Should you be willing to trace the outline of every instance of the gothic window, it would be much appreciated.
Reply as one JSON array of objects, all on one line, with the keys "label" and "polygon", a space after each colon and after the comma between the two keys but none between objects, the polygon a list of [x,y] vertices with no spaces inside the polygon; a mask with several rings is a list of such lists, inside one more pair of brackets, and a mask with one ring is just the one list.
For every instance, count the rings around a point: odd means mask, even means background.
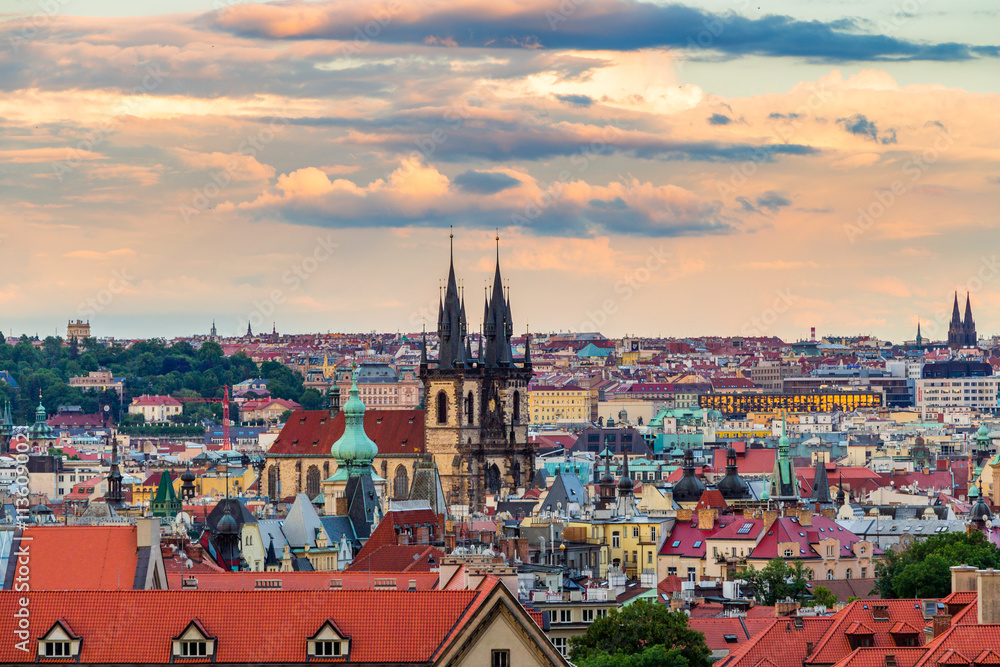
[{"label": "gothic window", "polygon": [[474,422],[474,394],[470,391],[467,396],[466,401],[466,406],[467,424],[471,426]]},{"label": "gothic window", "polygon": [[329,478],[330,474],[329,469],[329,462],[324,462],[323,467],[323,478],[325,479]]},{"label": "gothic window", "polygon": [[278,490],[278,480],[279,476],[278,465],[271,465],[268,470],[268,493],[273,498],[277,498]]},{"label": "gothic window", "polygon": [[517,423],[520,421],[520,395],[519,391],[515,391],[513,395],[513,404],[512,417],[514,422]]},{"label": "gothic window", "polygon": [[396,468],[393,487],[393,499],[404,499],[407,497],[409,489],[408,474],[405,466],[401,465]]},{"label": "gothic window", "polygon": [[306,485],[306,493],[310,500],[316,497],[320,492],[320,472],[318,467],[314,465],[308,467]]},{"label": "gothic window", "polygon": [[447,394],[443,391],[439,391],[436,400],[437,414],[436,418],[438,424],[446,424],[448,420],[448,405]]}]

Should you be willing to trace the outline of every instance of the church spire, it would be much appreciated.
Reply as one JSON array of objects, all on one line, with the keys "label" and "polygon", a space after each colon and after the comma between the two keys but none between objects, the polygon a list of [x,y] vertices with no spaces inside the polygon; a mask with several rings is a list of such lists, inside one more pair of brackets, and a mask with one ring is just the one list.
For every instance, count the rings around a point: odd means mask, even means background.
[{"label": "church spire", "polygon": [[497,258],[491,296],[489,295],[485,323],[486,347],[485,361],[487,368],[510,367],[513,361],[510,342],[510,338],[512,333],[510,307],[508,298],[504,291],[499,259],[499,235],[497,235]]},{"label": "church spire", "polygon": [[453,233],[449,234],[450,247],[449,252],[450,257],[448,278],[443,301],[440,307],[438,327],[439,345],[439,352],[438,367],[443,368],[451,368],[465,364],[462,358],[464,350],[464,334],[462,326],[463,320],[463,311],[455,274],[453,255]]}]

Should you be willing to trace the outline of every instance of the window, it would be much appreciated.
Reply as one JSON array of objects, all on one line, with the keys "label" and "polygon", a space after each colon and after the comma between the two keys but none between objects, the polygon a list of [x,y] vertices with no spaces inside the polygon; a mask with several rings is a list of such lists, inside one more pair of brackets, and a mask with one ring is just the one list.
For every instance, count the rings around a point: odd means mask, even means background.
[{"label": "window", "polygon": [[511,667],[510,658],[510,651],[505,649],[501,650],[495,650],[492,651],[491,663],[491,667]]},{"label": "window", "polygon": [[696,580],[696,569],[693,567],[688,567],[687,569],[688,581],[692,582]]},{"label": "window", "polygon": [[851,579],[852,577],[852,571],[849,567],[847,570],[846,568],[845,577],[847,579]]},{"label": "window", "polygon": [[319,656],[326,657],[339,656],[342,654],[342,643],[339,641],[327,640],[315,641],[314,655]]},{"label": "window", "polygon": [[184,641],[180,642],[180,655],[183,657],[189,657],[206,656],[208,653],[208,645],[206,641],[194,640],[196,641]]},{"label": "window", "polygon": [[867,569],[866,567],[862,567],[861,570],[861,577],[862,579],[867,578]]},{"label": "window", "polygon": [[567,637],[553,637],[552,640],[553,645],[564,657],[567,653]]},{"label": "window", "polygon": [[677,574],[677,568],[675,567],[668,567],[668,576],[676,576]]},{"label": "window", "polygon": [[793,557],[793,550],[791,549],[785,549],[784,552],[784,557],[789,558]]},{"label": "window", "polygon": [[568,623],[572,622],[572,609],[559,609],[559,623]]},{"label": "window", "polygon": [[835,577],[834,571],[832,569],[827,571],[826,576],[827,580],[833,580]]},{"label": "window", "polygon": [[639,527],[637,526],[633,526],[633,538],[639,538]]},{"label": "window", "polygon": [[650,528],[650,540],[655,543],[656,541],[656,528],[655,526]]},{"label": "window", "polygon": [[614,531],[612,534],[612,548],[616,549],[620,548],[620,535],[619,531]]},{"label": "window", "polygon": [[603,618],[607,617],[608,613],[608,609],[598,609],[597,608],[596,613],[597,618]]},{"label": "window", "polygon": [[582,609],[582,618],[584,622],[592,622],[594,619],[594,609]]},{"label": "window", "polygon": [[438,424],[446,424],[448,420],[448,404],[447,395],[444,391],[440,391],[437,395],[436,404],[437,411],[436,420]]},{"label": "window", "polygon": [[47,657],[69,657],[71,654],[71,643],[68,641],[46,641],[44,644],[44,655]]},{"label": "window", "polygon": [[652,559],[652,551],[648,551],[647,554],[647,564],[652,564],[653,560]]},{"label": "window", "polygon": [[632,558],[634,563],[638,564],[639,560],[638,559],[638,552],[634,550],[633,550],[632,554]]}]

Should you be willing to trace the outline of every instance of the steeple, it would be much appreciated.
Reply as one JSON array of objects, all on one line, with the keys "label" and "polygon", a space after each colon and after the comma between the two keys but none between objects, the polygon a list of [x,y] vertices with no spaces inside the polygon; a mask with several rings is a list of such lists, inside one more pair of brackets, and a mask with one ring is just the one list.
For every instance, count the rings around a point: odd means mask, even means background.
[{"label": "steeple", "polygon": [[217,330],[215,321],[213,318],[212,326],[210,332],[210,337],[213,338],[217,337]]},{"label": "steeple", "polygon": [[530,334],[526,329],[524,350],[523,359],[523,364],[524,368],[528,369],[532,368],[531,367],[530,344],[531,338]]},{"label": "steeple", "polygon": [[118,452],[118,445],[117,438],[110,435],[110,432],[107,437],[112,440],[112,456],[108,478],[108,490],[105,497],[108,504],[117,509],[123,505],[124,501],[124,497],[122,489],[122,475],[119,469]]},{"label": "steeple", "polygon": [[496,236],[497,256],[491,296],[488,300],[485,317],[485,329],[486,341],[485,364],[487,368],[510,367],[513,361],[510,342],[510,338],[512,334],[511,313],[508,299],[504,292],[499,260],[499,236]]},{"label": "steeple", "polygon": [[795,472],[794,463],[789,455],[789,439],[787,435],[787,425],[784,413],[782,419],[782,434],[778,441],[778,454],[775,461],[775,468],[771,483],[772,487],[771,498],[775,500],[795,501],[799,500],[798,483]]},{"label": "steeple", "polygon": [[251,323],[248,319],[248,326],[247,330],[246,337],[251,338],[252,338],[253,335],[251,325]]},{"label": "steeple", "polygon": [[971,294],[967,292],[967,299],[963,324],[963,328],[965,335],[965,344],[969,346],[976,346],[978,342],[978,338],[976,332],[975,323],[972,315],[971,306]]},{"label": "steeple", "polygon": [[345,425],[343,435],[334,444],[331,449],[331,454],[337,460],[338,466],[346,465],[349,476],[357,476],[366,471],[370,471],[371,465],[378,452],[378,447],[366,434],[363,423],[366,409],[360,398],[355,375],[352,374],[352,384],[348,399],[343,407],[343,411],[345,415]]},{"label": "steeple", "polygon": [[917,347],[922,346],[923,342],[921,332],[921,328],[919,319],[918,317],[918,321],[917,332],[915,342]]},{"label": "steeple", "polygon": [[438,367],[446,369],[464,365],[463,356],[464,351],[463,310],[455,275],[453,255],[453,232],[449,235],[450,243],[449,273],[443,301],[440,303],[438,327],[439,349]]},{"label": "steeple", "polygon": [[839,477],[838,488],[836,503],[838,507],[842,507],[846,501],[846,495],[844,489],[842,471],[841,469]]},{"label": "steeple", "polygon": [[828,476],[826,470],[826,463],[822,460],[818,460],[816,465],[812,493],[809,499],[813,502],[817,502],[821,504],[831,504],[832,500],[829,493],[829,485]]}]

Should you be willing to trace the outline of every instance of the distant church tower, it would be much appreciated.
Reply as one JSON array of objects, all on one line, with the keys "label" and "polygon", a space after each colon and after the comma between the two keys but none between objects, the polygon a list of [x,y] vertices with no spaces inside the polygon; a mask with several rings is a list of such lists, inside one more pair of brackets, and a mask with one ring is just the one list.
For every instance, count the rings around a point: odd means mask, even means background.
[{"label": "distant church tower", "polygon": [[970,295],[967,292],[967,298],[964,321],[960,316],[958,297],[956,291],[954,301],[952,318],[949,326],[948,339],[948,346],[953,349],[956,349],[968,346],[976,346],[978,343],[978,339],[974,321],[972,316]]},{"label": "distant church tower", "polygon": [[527,341],[523,364],[514,364],[511,346],[513,329],[509,299],[504,293],[500,269],[499,246],[491,296],[487,297],[484,308],[484,326],[476,358],[472,356],[464,298],[459,292],[455,275],[452,249],[447,286],[443,301],[439,302],[438,336],[439,350],[437,361],[428,361],[425,339],[421,358],[420,375],[424,388],[426,451],[435,457],[448,504],[469,505],[470,512],[482,509],[487,495],[526,486],[534,476],[534,453],[527,439],[527,386],[532,374]]}]

